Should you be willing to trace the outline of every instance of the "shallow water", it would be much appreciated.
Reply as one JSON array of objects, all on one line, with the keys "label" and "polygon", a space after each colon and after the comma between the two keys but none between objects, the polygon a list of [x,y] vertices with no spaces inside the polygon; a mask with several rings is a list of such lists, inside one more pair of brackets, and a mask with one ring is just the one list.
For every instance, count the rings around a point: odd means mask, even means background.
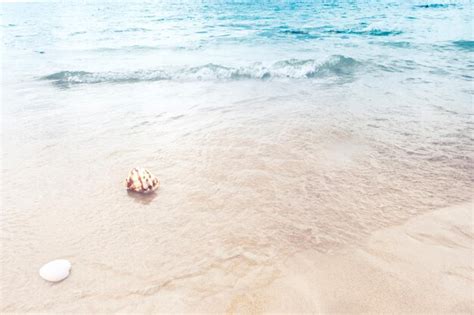
[{"label": "shallow water", "polygon": [[[1,278],[1,311],[165,311],[230,310],[230,300],[273,282],[280,274],[277,264],[300,251],[314,250],[327,256],[349,245],[358,244],[377,230],[396,225],[425,212],[470,200],[473,189],[473,72],[472,3],[467,1],[431,2],[410,1],[399,4],[385,1],[340,3],[202,3],[122,4],[109,2],[2,4],[2,145]],[[161,179],[161,189],[154,195],[142,197],[125,192],[124,178],[133,166],[147,167]],[[73,262],[71,277],[59,285],[45,284],[37,275],[37,269],[46,261],[65,257]]]}]

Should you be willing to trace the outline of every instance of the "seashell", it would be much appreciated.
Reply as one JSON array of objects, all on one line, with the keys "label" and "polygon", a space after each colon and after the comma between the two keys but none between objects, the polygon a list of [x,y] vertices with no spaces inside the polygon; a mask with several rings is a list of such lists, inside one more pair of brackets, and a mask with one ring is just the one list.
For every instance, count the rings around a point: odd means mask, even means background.
[{"label": "seashell", "polygon": [[63,259],[58,259],[50,262],[44,265],[40,268],[39,273],[42,278],[47,281],[54,282],[58,282],[63,280],[69,276],[70,271],[71,267],[71,263],[67,260]]},{"label": "seashell", "polygon": [[129,173],[128,177],[126,179],[126,186],[128,190],[136,192],[144,193],[148,193],[154,191],[159,188],[160,183],[158,179],[152,174],[148,170],[141,168],[133,168]]}]

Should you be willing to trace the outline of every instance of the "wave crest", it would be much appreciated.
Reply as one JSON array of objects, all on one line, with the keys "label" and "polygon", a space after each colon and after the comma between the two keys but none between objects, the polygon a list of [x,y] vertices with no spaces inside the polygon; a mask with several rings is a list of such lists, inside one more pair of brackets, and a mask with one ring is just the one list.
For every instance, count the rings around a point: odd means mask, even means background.
[{"label": "wave crest", "polygon": [[367,30],[347,29],[339,29],[335,30],[330,30],[327,32],[331,33],[347,35],[356,35],[373,36],[377,36],[381,37],[388,36],[393,36],[402,34],[403,32],[399,30],[393,30],[373,29]]},{"label": "wave crest", "polygon": [[414,8],[429,9],[447,8],[456,5],[453,3],[430,3],[432,4],[427,4],[415,5]]},{"label": "wave crest", "polygon": [[113,83],[127,83],[153,81],[168,80],[179,80],[183,81],[204,80],[236,80],[253,79],[264,80],[274,78],[276,79],[281,78],[302,79],[333,76],[334,77],[352,76],[361,63],[352,58],[339,55],[336,55],[321,63],[313,59],[302,60],[293,59],[276,62],[270,66],[265,66],[261,63],[257,63],[247,66],[237,68],[224,66],[215,64],[210,64],[194,67],[187,67],[175,69],[169,69],[141,70],[126,72],[97,72],[75,71],[61,71],[42,77],[41,80],[50,80],[54,84],[61,87],[68,87],[73,85],[82,84]]},{"label": "wave crest", "polygon": [[474,51],[474,41],[466,40],[459,40],[457,41],[453,41],[453,44],[458,48],[464,50],[470,51]]}]

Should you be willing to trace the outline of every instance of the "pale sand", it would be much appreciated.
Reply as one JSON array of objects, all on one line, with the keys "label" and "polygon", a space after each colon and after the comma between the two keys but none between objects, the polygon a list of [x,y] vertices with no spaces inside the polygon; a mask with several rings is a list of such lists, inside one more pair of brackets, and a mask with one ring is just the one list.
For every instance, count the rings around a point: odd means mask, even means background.
[{"label": "pale sand", "polygon": [[[31,281],[30,285],[21,285],[21,290],[3,291],[5,307],[1,312],[19,312],[7,302],[18,299],[15,305],[22,305],[21,312],[67,313],[223,313],[231,314],[280,313],[292,314],[315,313],[333,314],[338,313],[474,313],[473,204],[465,204],[433,211],[416,217],[401,225],[376,231],[367,239],[359,244],[325,253],[308,250],[292,256],[285,261],[259,265],[249,259],[242,261],[239,256],[225,261],[222,268],[211,268],[205,272],[183,276],[164,283],[151,278],[141,278],[119,270],[75,258],[71,277],[57,285],[50,285],[39,278],[34,268],[22,278]],[[146,266],[135,266],[136,273]],[[18,280],[6,284],[24,283]],[[95,277],[103,281],[99,285]],[[224,283],[228,289],[222,290]]]},{"label": "pale sand", "polygon": [[373,234],[362,246],[350,248],[331,255],[308,251],[299,254],[287,261],[281,269],[284,276],[265,288],[236,298],[231,304],[229,312],[259,313],[263,312],[280,313],[474,313],[473,205],[472,203],[442,209],[414,218],[402,225],[381,230]]}]

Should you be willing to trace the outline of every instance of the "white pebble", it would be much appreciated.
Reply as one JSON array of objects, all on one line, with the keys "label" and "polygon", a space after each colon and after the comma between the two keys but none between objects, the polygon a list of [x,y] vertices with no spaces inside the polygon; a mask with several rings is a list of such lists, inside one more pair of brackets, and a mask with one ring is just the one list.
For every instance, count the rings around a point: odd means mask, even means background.
[{"label": "white pebble", "polygon": [[40,276],[45,280],[52,282],[58,282],[68,277],[70,272],[71,267],[71,263],[67,260],[63,259],[58,259],[50,262],[42,266],[39,271]]}]

